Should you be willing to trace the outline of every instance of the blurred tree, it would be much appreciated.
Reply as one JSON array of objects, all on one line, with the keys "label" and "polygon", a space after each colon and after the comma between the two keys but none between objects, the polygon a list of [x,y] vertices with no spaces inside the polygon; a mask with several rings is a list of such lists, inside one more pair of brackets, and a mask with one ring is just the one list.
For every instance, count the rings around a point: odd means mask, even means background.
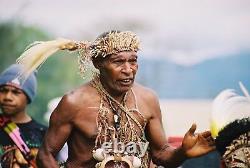
[{"label": "blurred tree", "polygon": [[9,64],[14,63],[16,59],[23,51],[28,44],[34,41],[41,40],[48,40],[49,36],[48,34],[34,27],[26,27],[20,23],[18,22],[2,22],[4,23],[0,23],[0,52],[1,58],[0,67],[0,71],[4,70]]},{"label": "blurred tree", "polygon": [[[38,71],[37,78],[38,76],[38,93],[36,98],[34,102],[30,105],[28,110],[29,114],[37,120],[43,123],[47,123],[44,119],[44,114],[47,110],[47,104],[50,99],[60,96],[63,96],[64,93],[75,87],[81,83],[89,79],[88,76],[83,80],[78,73],[77,54],[73,53],[59,52],[45,62],[44,64]],[[16,60],[22,53],[27,46],[31,43],[35,41],[42,41],[51,39],[55,38],[39,28],[30,26],[26,26],[19,22],[5,22],[0,24],[0,53],[1,57],[0,66],[0,71],[2,71]]]}]

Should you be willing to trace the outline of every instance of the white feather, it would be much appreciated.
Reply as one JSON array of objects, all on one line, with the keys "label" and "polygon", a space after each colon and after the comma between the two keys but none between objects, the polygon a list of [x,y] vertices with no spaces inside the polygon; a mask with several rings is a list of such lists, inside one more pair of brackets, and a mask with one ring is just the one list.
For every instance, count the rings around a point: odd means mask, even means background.
[{"label": "white feather", "polygon": [[235,120],[250,116],[250,99],[244,96],[241,96],[236,93],[235,90],[230,89],[226,89],[219,93],[217,97],[214,100],[212,105],[211,120],[211,126],[212,130],[211,130],[214,137],[217,136],[218,132],[226,125]]},{"label": "white feather", "polygon": [[248,91],[245,87],[241,81],[240,80],[239,85],[244,95],[249,99],[250,99],[250,96]]},{"label": "white feather", "polygon": [[56,52],[61,49],[69,49],[74,47],[75,45],[73,41],[65,39],[57,39],[57,40],[42,42],[34,43],[17,59],[17,63],[22,64],[24,68],[19,77],[20,80],[23,81],[35,70],[44,62],[45,62],[48,57],[52,55]]}]

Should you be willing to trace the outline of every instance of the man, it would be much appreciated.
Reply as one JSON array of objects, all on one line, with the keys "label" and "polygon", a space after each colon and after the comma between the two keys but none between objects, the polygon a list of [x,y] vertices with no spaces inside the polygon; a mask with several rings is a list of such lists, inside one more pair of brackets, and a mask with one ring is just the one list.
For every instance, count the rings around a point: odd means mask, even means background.
[{"label": "man", "polygon": [[37,154],[39,146],[40,146],[46,129],[45,127],[39,124],[28,115],[26,109],[27,105],[31,103],[34,99],[36,94],[37,82],[35,74],[33,72],[22,85],[18,77],[19,73],[22,69],[21,65],[15,64],[12,65],[0,74],[0,106],[2,113],[0,116],[0,153],[1,161],[0,161],[2,168],[35,168],[35,158]]},{"label": "man", "polygon": [[[66,141],[68,145],[68,157],[65,167],[76,168],[91,168],[95,167],[106,168],[124,167],[143,168],[148,168],[152,159],[155,164],[170,167],[177,167],[183,163],[186,159],[200,156],[214,150],[214,143],[209,131],[199,134],[194,134],[196,127],[195,123],[187,132],[180,148],[174,149],[169,146],[162,126],[160,106],[157,97],[153,91],[139,84],[134,82],[138,66],[137,60],[138,58],[139,42],[138,38],[134,33],[126,31],[122,32],[116,31],[111,31],[101,35],[93,43],[77,43],[65,40],[59,40],[41,43],[33,47],[22,55],[18,61],[28,66],[35,64],[38,58],[39,62],[44,62],[40,50],[43,53],[50,53],[59,49],[67,49],[72,50],[79,49],[81,52],[80,61],[80,70],[86,71],[87,64],[90,59],[93,63],[94,67],[98,70],[98,74],[89,82],[72,91],[64,96],[57,107],[52,114],[50,120],[50,125],[43,144],[39,151],[37,160],[40,166],[46,168],[53,168],[58,167],[54,157],[63,146]],[[49,52],[43,51],[45,46]],[[26,69],[28,73],[32,66]],[[45,58],[49,55],[44,54]],[[30,60],[36,60],[31,63]]]}]

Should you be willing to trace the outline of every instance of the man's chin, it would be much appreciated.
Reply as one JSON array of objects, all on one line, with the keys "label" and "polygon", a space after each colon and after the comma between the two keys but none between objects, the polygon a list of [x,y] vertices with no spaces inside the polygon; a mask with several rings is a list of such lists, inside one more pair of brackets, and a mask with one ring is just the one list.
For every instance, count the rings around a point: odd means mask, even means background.
[{"label": "man's chin", "polygon": [[128,85],[130,86],[124,86],[120,87],[120,92],[124,93],[129,91],[132,87],[132,85]]}]

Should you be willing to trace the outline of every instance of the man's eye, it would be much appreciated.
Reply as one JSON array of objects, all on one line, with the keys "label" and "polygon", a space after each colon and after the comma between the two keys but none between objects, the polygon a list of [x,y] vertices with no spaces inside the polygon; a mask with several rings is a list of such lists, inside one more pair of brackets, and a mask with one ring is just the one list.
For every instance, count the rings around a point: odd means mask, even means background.
[{"label": "man's eye", "polygon": [[115,60],[114,63],[123,63],[123,60]]},{"label": "man's eye", "polygon": [[134,62],[137,62],[137,59],[133,59],[130,61]]}]

